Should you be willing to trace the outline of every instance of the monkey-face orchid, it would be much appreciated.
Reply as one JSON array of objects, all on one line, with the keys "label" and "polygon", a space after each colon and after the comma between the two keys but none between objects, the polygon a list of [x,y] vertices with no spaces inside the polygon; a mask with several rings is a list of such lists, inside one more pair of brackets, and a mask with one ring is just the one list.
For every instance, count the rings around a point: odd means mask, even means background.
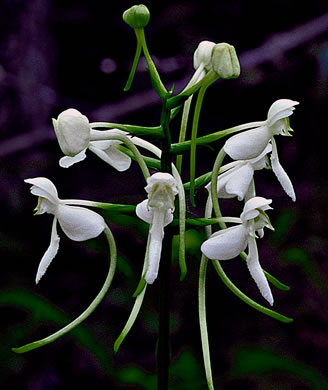
[{"label": "monkey-face orchid", "polygon": [[36,215],[47,213],[54,215],[52,226],[50,245],[40,261],[36,277],[36,284],[41,279],[51,262],[58,252],[60,239],[57,233],[57,221],[64,232],[72,241],[84,241],[96,237],[102,233],[105,228],[105,223],[102,217],[96,213],[88,209],[82,207],[69,205],[63,200],[59,199],[56,187],[48,178],[40,177],[31,179],[26,179],[25,182],[32,185],[30,190],[32,194],[38,196],[38,203],[35,210]]},{"label": "monkey-face orchid", "polygon": [[249,271],[264,298],[272,305],[273,303],[273,297],[268,282],[260,265],[256,241],[257,236],[263,237],[263,228],[266,227],[273,229],[268,217],[265,211],[270,209],[271,200],[260,197],[255,197],[250,199],[245,203],[243,211],[240,216],[241,224],[221,230],[211,235],[209,239],[204,242],[201,247],[202,253],[208,258],[214,260],[226,260],[233,259],[248,247],[248,253],[246,261]]},{"label": "monkey-face orchid", "polygon": [[267,146],[270,141],[272,145],[271,164],[273,170],[283,188],[288,195],[295,201],[296,197],[292,184],[287,174],[279,162],[277,147],[274,137],[276,135],[290,136],[291,129],[289,123],[289,118],[292,114],[298,102],[287,99],[280,99],[272,104],[268,112],[267,120],[263,122],[262,126],[251,129],[233,136],[227,140],[224,146],[225,151],[233,160],[247,160],[255,158],[260,155]]},{"label": "monkey-face orchid", "polygon": [[147,179],[147,185],[145,189],[148,194],[148,199],[146,199],[137,205],[136,209],[136,213],[138,217],[150,225],[150,240],[148,258],[148,267],[146,272],[145,279],[148,284],[152,284],[155,280],[157,278],[161,254],[162,244],[164,233],[164,227],[171,223],[173,219],[174,203],[174,199],[178,192],[176,179],[171,174],[158,172]]},{"label": "monkey-face orchid", "polygon": [[[61,167],[67,168],[78,162],[83,161],[86,157],[86,150],[88,149],[94,153],[100,158],[119,171],[126,171],[130,166],[131,162],[131,158],[126,155],[116,147],[122,142],[116,140],[94,141],[90,141],[91,133],[91,129],[88,118],[75,109],[69,109],[62,112],[57,119],[53,119],[53,124],[59,145],[65,156],[61,158],[59,163]],[[126,133],[117,129],[113,129],[113,134],[126,134]]]}]

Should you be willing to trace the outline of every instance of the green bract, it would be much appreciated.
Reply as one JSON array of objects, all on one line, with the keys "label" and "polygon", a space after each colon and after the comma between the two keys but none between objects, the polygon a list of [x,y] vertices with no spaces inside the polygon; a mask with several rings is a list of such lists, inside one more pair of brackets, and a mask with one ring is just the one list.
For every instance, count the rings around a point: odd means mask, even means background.
[{"label": "green bract", "polygon": [[240,67],[239,62],[234,46],[230,45],[226,43],[222,43],[215,45],[212,51],[212,69],[217,73],[219,77],[224,79],[237,78],[240,74]]},{"label": "green bract", "polygon": [[144,28],[148,24],[150,17],[150,13],[148,9],[145,5],[141,4],[139,5],[135,5],[128,9],[123,13],[123,20],[131,27],[135,29],[138,28]]}]

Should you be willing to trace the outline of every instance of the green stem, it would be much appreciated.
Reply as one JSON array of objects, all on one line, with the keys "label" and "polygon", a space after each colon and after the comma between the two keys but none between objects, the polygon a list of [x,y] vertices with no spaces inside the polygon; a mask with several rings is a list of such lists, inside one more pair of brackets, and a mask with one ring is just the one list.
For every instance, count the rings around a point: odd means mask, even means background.
[{"label": "green stem", "polygon": [[135,211],[136,207],[135,205],[131,205],[117,204],[108,203],[93,201],[86,200],[72,199],[65,199],[61,201],[64,202],[62,203],[69,205],[75,205],[91,207],[103,209],[109,212],[116,213],[135,215]]},{"label": "green stem", "polygon": [[[222,216],[220,209],[219,204],[217,193],[217,178],[224,158],[226,154],[223,148],[222,148],[219,153],[215,161],[212,172],[211,183],[211,197],[214,210],[215,214],[217,218],[221,218]],[[221,229],[225,229],[226,227],[225,222],[220,222],[219,225]]]},{"label": "green stem", "polygon": [[141,126],[125,124],[121,124],[109,122],[90,122],[91,132],[91,137],[93,132],[98,130],[94,130],[95,128],[118,129],[129,133],[138,136],[148,136],[157,139],[163,138],[163,132],[161,126],[152,126],[154,127]]},{"label": "green stem", "polygon": [[168,228],[164,237],[162,249],[162,258],[159,271],[159,288],[160,292],[159,303],[159,333],[157,353],[158,390],[167,390],[168,386],[170,355],[170,294],[171,264],[172,243],[173,235]]},{"label": "green stem", "polygon": [[150,239],[150,233],[149,231],[145,254],[143,267],[141,276],[141,280],[138,285],[136,292],[134,293],[135,301],[132,310],[128,319],[121,333],[114,343],[114,352],[117,353],[120,346],[123,341],[130,331],[135,322],[141,308],[145,294],[147,286],[144,279],[144,276],[148,267],[148,258]]},{"label": "green stem", "polygon": [[45,345],[50,343],[67,333],[77,326],[82,322],[92,313],[102,300],[107,292],[110,286],[115,272],[116,266],[117,253],[115,241],[110,229],[106,225],[104,232],[106,236],[109,245],[110,251],[110,265],[108,273],[103,286],[95,298],[86,310],[79,316],[69,324],[63,328],[49,336],[40,340],[27,344],[21,347],[16,348],[12,348],[13,351],[20,354],[27,352]]},{"label": "green stem", "polygon": [[[212,143],[224,137],[232,134],[237,132],[252,128],[261,126],[265,122],[253,122],[245,124],[227,129],[212,133],[208,135],[200,137],[196,139],[196,145],[204,145]],[[176,155],[174,154],[179,154],[188,151],[191,147],[191,140],[180,143],[175,143],[171,145],[171,149],[170,153]]]},{"label": "green stem", "polygon": [[142,49],[142,45],[139,41],[137,35],[137,45],[136,52],[134,58],[134,59],[130,73],[128,79],[124,88],[124,91],[128,91],[130,88],[135,75],[136,70],[140,57]]},{"label": "green stem", "polygon": [[190,198],[191,204],[195,207],[194,193],[195,181],[195,171],[196,159],[197,133],[201,108],[203,100],[206,90],[208,86],[207,84],[203,84],[198,94],[195,108],[191,135],[190,158]]},{"label": "green stem", "polygon": [[207,73],[203,79],[199,79],[199,74],[202,70],[202,68],[198,68],[193,77],[183,91],[177,95],[170,98],[167,101],[166,107],[169,109],[173,109],[179,106],[185,102],[190,96],[197,92],[202,86],[206,85],[208,86],[214,82],[218,79],[218,75],[212,70]]},{"label": "green stem", "polygon": [[162,82],[156,67],[152,59],[147,46],[144,31],[144,29],[135,29],[135,32],[138,40],[142,45],[143,51],[148,65],[151,78],[152,82],[153,85],[155,90],[161,99],[165,99],[166,95],[167,97],[168,92],[163,83]]},{"label": "green stem", "polygon": [[280,321],[285,323],[289,323],[293,321],[293,319],[280,314],[261,305],[251,299],[235,286],[225,273],[219,261],[217,260],[212,260],[212,263],[216,271],[225,285],[236,295],[242,300],[250,306],[259,311],[267,315]]},{"label": "green stem", "polygon": [[[182,116],[181,123],[179,138],[179,143],[184,142],[185,140],[186,133],[187,129],[188,119],[192,100],[192,96],[190,96],[186,101],[184,104]],[[176,161],[176,167],[179,173],[180,175],[181,173],[182,165],[182,161],[183,155],[181,154],[177,156]]]},{"label": "green stem", "polygon": [[202,254],[199,273],[198,295],[199,317],[200,330],[202,347],[206,378],[209,390],[214,390],[212,375],[210,355],[208,336],[206,314],[206,272],[208,261],[208,259]]}]

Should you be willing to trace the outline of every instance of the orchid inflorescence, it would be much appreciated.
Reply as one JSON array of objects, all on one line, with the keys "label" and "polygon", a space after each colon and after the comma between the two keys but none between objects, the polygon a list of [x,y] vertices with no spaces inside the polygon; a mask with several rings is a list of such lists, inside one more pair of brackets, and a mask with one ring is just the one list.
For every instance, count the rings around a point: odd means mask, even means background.
[{"label": "orchid inflorescence", "polygon": [[[205,298],[206,267],[209,259],[223,281],[237,296],[256,309],[283,322],[290,322],[291,319],[257,303],[239,290],[222,270],[221,261],[242,257],[245,261],[250,274],[264,299],[272,306],[274,301],[269,282],[281,289],[289,289],[263,269],[260,264],[257,241],[264,236],[264,227],[274,230],[267,213],[271,208],[272,200],[256,194],[254,176],[256,171],[271,168],[287,195],[295,202],[296,197],[291,181],[280,163],[275,136],[291,136],[289,120],[298,102],[287,99],[276,100],[269,109],[266,120],[243,124],[198,138],[197,133],[200,111],[206,89],[219,78],[231,79],[239,76],[240,68],[235,49],[230,44],[202,41],[194,52],[193,64],[195,72],[186,87],[177,95],[165,88],[148,50],[143,29],[149,21],[149,11],[144,5],[132,7],[124,13],[123,18],[134,30],[137,38],[136,54],[125,90],[131,87],[140,56],[145,55],[152,84],[164,104],[159,127],[147,127],[104,122],[92,122],[76,109],[70,108],[61,113],[52,121],[59,145],[64,155],[60,160],[60,166],[67,168],[78,162],[85,164],[86,152],[90,151],[113,168],[121,172],[128,170],[133,160],[139,164],[145,181],[146,200],[126,208],[131,214],[131,208],[137,217],[149,225],[149,233],[141,279],[134,295],[135,301],[132,312],[125,327],[115,343],[114,348],[116,352],[136,319],[148,285],[155,283],[161,273],[160,264],[171,260],[162,256],[163,239],[167,227],[173,223],[179,226],[179,260],[181,281],[187,274],[184,236],[186,226],[192,225],[205,230],[207,238],[200,247],[202,256],[199,275],[199,316],[205,368],[208,387],[214,389],[211,372],[206,321]],[[99,236],[103,231],[108,239],[111,255],[111,263],[108,275],[102,289],[90,306],[73,322],[49,337],[13,350],[22,353],[48,343],[66,333],[86,318],[99,303],[107,291],[115,272],[116,260],[116,247],[114,238],[104,218],[86,207],[109,209],[124,213],[125,208],[120,205],[73,199],[62,200],[58,196],[56,186],[47,178],[39,177],[24,180],[31,185],[31,193],[39,198],[35,214],[49,213],[53,215],[50,245],[40,261],[36,277],[38,283],[59,250],[59,237],[57,233],[57,221],[67,237],[74,241],[84,241]],[[232,134],[218,152],[212,171],[199,178],[195,178],[196,150],[199,144],[209,144]],[[206,188],[208,198],[203,218],[186,218],[186,204],[185,191],[189,189],[191,205],[195,205],[194,194],[195,188]],[[219,204],[221,198],[228,199],[235,198],[244,205],[239,217],[222,216]],[[181,166],[183,154],[190,151],[190,183],[183,183],[181,177]],[[178,143],[172,143],[173,134],[169,125],[177,120],[180,110],[182,113]],[[186,141],[187,125],[191,110],[191,98],[197,96],[192,120],[191,139]],[[142,148],[153,154],[153,159],[141,154]],[[227,155],[232,160],[223,166],[223,160]],[[212,226],[217,226],[218,230],[213,233]],[[173,155],[177,156],[176,162],[171,161]]]}]

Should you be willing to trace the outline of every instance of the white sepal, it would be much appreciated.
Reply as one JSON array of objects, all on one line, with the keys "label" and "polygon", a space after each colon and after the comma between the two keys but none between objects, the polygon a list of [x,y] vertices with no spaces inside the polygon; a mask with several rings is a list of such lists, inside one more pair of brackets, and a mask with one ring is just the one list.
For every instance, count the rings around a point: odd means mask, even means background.
[{"label": "white sepal", "polygon": [[250,199],[245,203],[243,211],[240,216],[241,220],[244,222],[246,222],[257,217],[260,213],[259,210],[260,208],[263,212],[272,208],[268,205],[272,203],[272,200],[257,196]]},{"label": "white sepal", "polygon": [[58,195],[57,190],[53,183],[48,179],[44,177],[36,177],[38,178],[26,179],[23,181],[25,182],[32,185],[31,189],[30,190],[33,195],[47,199],[51,202],[56,204],[58,201]]},{"label": "white sepal", "polygon": [[267,119],[267,126],[271,126],[276,122],[281,119],[286,118],[292,115],[295,108],[294,106],[299,104],[299,102],[290,100],[291,99],[279,99],[273,103],[269,109]]},{"label": "white sepal", "polygon": [[115,147],[120,144],[120,141],[110,140],[104,141],[94,141],[90,142],[89,149],[94,153],[100,158],[107,163],[117,170],[121,172],[126,170],[130,167],[131,163],[131,158],[119,150]]}]

